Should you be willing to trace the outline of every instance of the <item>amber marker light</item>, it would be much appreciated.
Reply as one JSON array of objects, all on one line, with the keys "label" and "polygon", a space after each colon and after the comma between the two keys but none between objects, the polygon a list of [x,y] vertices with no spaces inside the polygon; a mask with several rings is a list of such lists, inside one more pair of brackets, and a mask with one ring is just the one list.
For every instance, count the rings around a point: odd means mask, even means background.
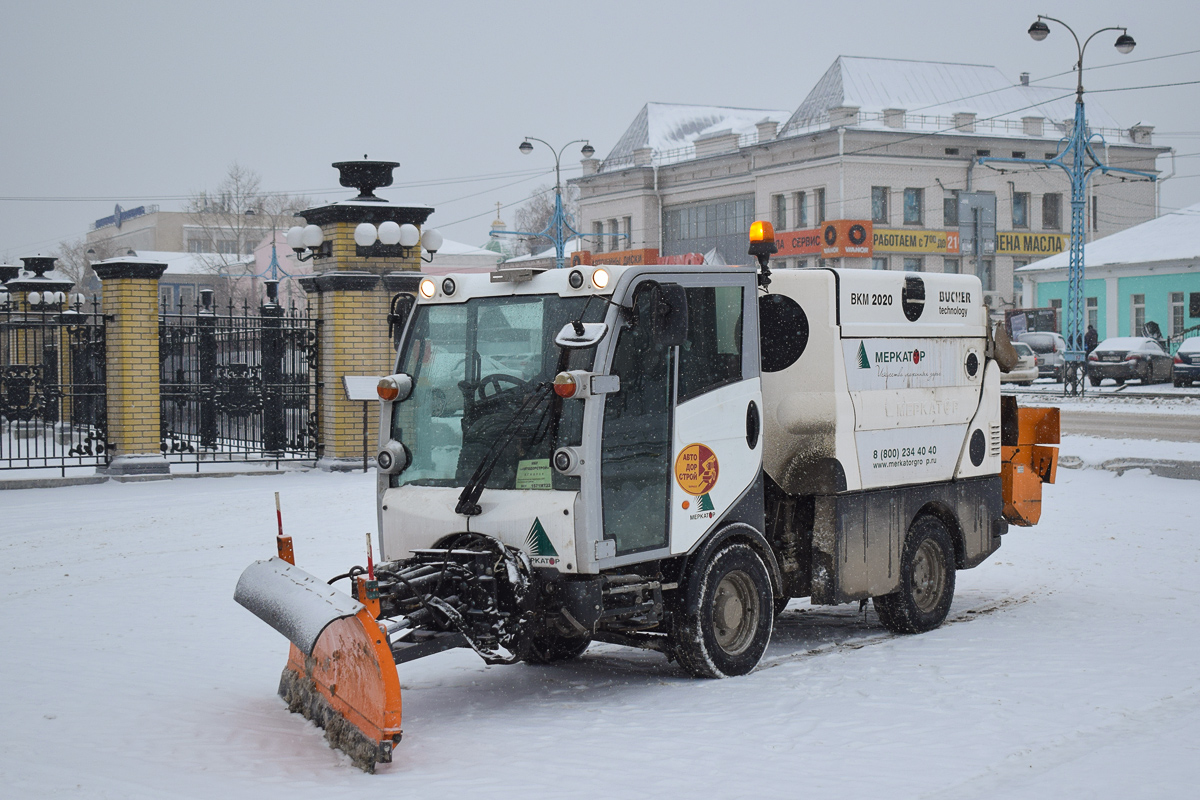
[{"label": "amber marker light", "polygon": [[388,376],[379,381],[377,385],[377,393],[381,400],[389,402],[395,400],[399,393],[399,387],[396,381]]},{"label": "amber marker light", "polygon": [[774,244],[775,240],[775,236],[772,224],[767,221],[759,220],[752,223],[749,233],[749,240],[752,246],[756,244]]},{"label": "amber marker light", "polygon": [[553,387],[556,394],[563,398],[571,398],[576,394],[578,387],[575,378],[567,372],[561,372],[555,376],[553,383]]},{"label": "amber marker light", "polygon": [[436,293],[436,285],[431,279],[425,279],[420,282],[419,289],[421,296],[427,299],[430,299],[434,297]]},{"label": "amber marker light", "polygon": [[602,290],[606,288],[609,282],[609,274],[607,270],[601,268],[593,271],[592,276],[593,285],[598,289]]}]

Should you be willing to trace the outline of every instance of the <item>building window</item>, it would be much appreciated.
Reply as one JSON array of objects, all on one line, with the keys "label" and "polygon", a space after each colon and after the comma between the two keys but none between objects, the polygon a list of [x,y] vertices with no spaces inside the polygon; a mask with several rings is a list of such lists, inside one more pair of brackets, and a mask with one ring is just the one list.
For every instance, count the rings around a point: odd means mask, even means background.
[{"label": "building window", "polygon": [[1184,292],[1169,292],[1170,331],[1169,335],[1173,337],[1182,333],[1185,327],[1184,304]]},{"label": "building window", "polygon": [[875,223],[888,223],[889,219],[888,214],[888,195],[891,190],[887,187],[874,186],[871,191],[872,193],[871,205],[872,213],[872,221]]},{"label": "building window", "polygon": [[1023,294],[1023,278],[1016,272],[1019,268],[1027,265],[1029,261],[1025,259],[1014,259],[1013,264],[1013,302],[1020,305]]},{"label": "building window", "polygon": [[1012,201],[1012,227],[1025,229],[1029,228],[1029,211],[1030,193],[1018,192],[1013,194]]},{"label": "building window", "polygon": [[1055,230],[1060,230],[1062,226],[1061,221],[1061,203],[1062,195],[1057,193],[1049,193],[1042,196],[1042,225],[1044,229]]},{"label": "building window", "polygon": [[1053,160],[1058,154],[1056,153],[1044,153],[1044,160]]},{"label": "building window", "polygon": [[1091,199],[1090,209],[1091,213],[1090,216],[1091,230],[1095,232],[1099,230],[1098,221],[1098,196],[1093,196]]},{"label": "building window", "polygon": [[944,257],[943,262],[943,273],[956,274],[961,272],[960,260],[957,258]]},{"label": "building window", "polygon": [[821,224],[825,222],[826,218],[826,212],[825,191],[824,187],[815,190],[815,196],[817,224]]},{"label": "building window", "polygon": [[236,239],[222,239],[217,241],[216,246],[216,251],[218,254],[231,255],[239,255],[238,243]]},{"label": "building window", "polygon": [[976,157],[990,157],[991,153],[990,149],[976,149]]},{"label": "building window", "polygon": [[188,252],[191,253],[201,253],[206,252],[203,241],[198,239],[189,239],[187,244]]},{"label": "building window", "polygon": [[794,196],[797,229],[803,229],[807,227],[808,223],[807,194],[802,191],[796,193]]},{"label": "building window", "polygon": [[872,258],[872,269],[877,270],[889,270],[888,257],[884,256],[877,256]]},{"label": "building window", "polygon": [[796,269],[804,269],[808,267],[808,263],[807,259],[801,258],[802,259],[797,259],[796,264]]},{"label": "building window", "polygon": [[773,225],[776,230],[782,231],[786,230],[786,196],[782,194],[772,196],[773,220]]},{"label": "building window", "polygon": [[622,219],[624,240],[626,249],[632,249],[632,240],[631,236],[632,230],[632,217],[627,216]]},{"label": "building window", "polygon": [[911,257],[907,256],[903,258],[903,267],[904,271],[917,272],[922,271],[923,263],[922,257]]},{"label": "building window", "polygon": [[1088,297],[1085,299],[1086,317],[1086,324],[1094,329],[1099,330],[1098,317],[1098,297]]},{"label": "building window", "polygon": [[992,293],[995,289],[994,261],[990,259],[978,259],[977,274],[981,282],[983,291]]},{"label": "building window", "polygon": [[600,253],[604,251],[603,222],[597,221],[592,223],[594,238],[593,249],[594,247],[594,252]]},{"label": "building window", "polygon": [[1145,322],[1145,294],[1133,294],[1130,296],[1131,306],[1131,312],[1130,316],[1131,324],[1130,336],[1142,336]]},{"label": "building window", "polygon": [[159,303],[161,307],[169,312],[173,310],[174,304],[174,286],[170,285],[159,285]]},{"label": "building window", "polygon": [[755,205],[753,195],[698,205],[670,207],[664,209],[663,255],[681,255],[691,253],[705,253],[714,248],[729,263],[740,263],[745,257],[745,239],[755,215]]},{"label": "building window", "polygon": [[944,149],[947,156],[955,156],[959,155],[959,148],[955,147],[949,147]]},{"label": "building window", "polygon": [[904,191],[904,224],[919,225],[923,223],[923,189],[919,188],[906,188]]},{"label": "building window", "polygon": [[190,309],[196,307],[196,289],[194,285],[179,286],[179,299],[181,306],[185,309]]},{"label": "building window", "polygon": [[1050,306],[1055,312],[1055,331],[1062,333],[1062,305],[1063,301],[1060,299],[1050,299]]},{"label": "building window", "polygon": [[1012,158],[1025,159],[1026,155],[1025,151],[1012,151]]},{"label": "building window", "polygon": [[618,251],[622,248],[621,239],[617,234],[619,234],[618,222],[615,218],[608,221],[608,232],[614,235],[607,237],[609,240],[608,250],[612,251]]},{"label": "building window", "polygon": [[959,224],[958,205],[959,201],[959,194],[958,190],[954,190],[950,196],[943,198],[943,218],[945,227],[957,227]]}]

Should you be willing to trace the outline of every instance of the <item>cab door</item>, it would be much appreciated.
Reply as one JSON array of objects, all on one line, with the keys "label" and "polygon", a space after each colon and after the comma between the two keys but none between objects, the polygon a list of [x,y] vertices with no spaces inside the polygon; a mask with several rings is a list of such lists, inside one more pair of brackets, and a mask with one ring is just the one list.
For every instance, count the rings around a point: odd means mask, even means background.
[{"label": "cab door", "polygon": [[[624,323],[618,331],[609,371],[620,378],[620,390],[605,397],[601,452],[601,488],[604,539],[614,541],[616,564],[685,551],[721,520],[758,479],[761,468],[761,388],[759,379],[756,289],[753,275],[711,274],[653,276],[683,286],[687,297],[688,334],[679,347],[664,347],[654,341],[648,325]],[[649,308],[637,307],[637,318],[647,320]],[[761,507],[758,503],[757,527],[761,530]]]}]

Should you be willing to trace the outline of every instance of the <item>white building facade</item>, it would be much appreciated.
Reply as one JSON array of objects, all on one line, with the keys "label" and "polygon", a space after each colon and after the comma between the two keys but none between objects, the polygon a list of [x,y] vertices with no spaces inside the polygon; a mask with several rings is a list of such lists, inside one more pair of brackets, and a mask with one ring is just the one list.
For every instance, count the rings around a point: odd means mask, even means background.
[{"label": "white building facade", "polygon": [[[717,251],[729,264],[748,263],[745,237],[752,219],[767,219],[775,226],[780,249],[776,267],[804,268],[821,265],[979,274],[993,309],[1018,304],[1021,293],[1019,267],[1069,247],[1070,183],[1062,169],[1019,165],[980,165],[979,157],[1051,158],[1057,153],[1074,117],[1073,91],[1011,82],[995,67],[840,56],[794,112],[648,104],[605,160],[585,160],[583,177],[572,181],[580,190],[580,231],[623,235],[596,237],[588,244],[593,253],[621,250],[656,251],[660,257]],[[1155,184],[1097,175],[1089,189],[1086,220],[1089,239],[1099,238],[1156,216]],[[1157,173],[1156,158],[1169,149],[1153,145],[1149,125],[1123,129],[1094,102],[1088,101],[1089,127],[1105,139],[1096,149],[1109,165]],[[959,195],[974,192],[995,197],[995,238],[986,249],[960,248]],[[829,249],[823,225],[831,221],[847,221],[837,228],[839,246]]]}]

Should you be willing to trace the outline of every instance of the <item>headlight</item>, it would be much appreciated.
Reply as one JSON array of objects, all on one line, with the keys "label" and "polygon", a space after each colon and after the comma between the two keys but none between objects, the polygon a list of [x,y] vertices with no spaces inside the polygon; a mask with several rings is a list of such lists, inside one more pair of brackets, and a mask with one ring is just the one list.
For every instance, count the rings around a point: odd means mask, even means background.
[{"label": "headlight", "polygon": [[379,470],[385,474],[397,474],[405,470],[411,461],[411,456],[407,448],[401,443],[391,439],[386,446],[377,453],[376,462]]}]

